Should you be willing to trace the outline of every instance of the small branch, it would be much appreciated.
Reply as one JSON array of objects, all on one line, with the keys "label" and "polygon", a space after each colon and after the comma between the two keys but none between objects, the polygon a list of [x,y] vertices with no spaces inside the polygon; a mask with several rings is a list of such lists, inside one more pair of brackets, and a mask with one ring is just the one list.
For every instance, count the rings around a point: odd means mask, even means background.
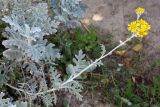
[{"label": "small branch", "polygon": [[22,92],[25,94],[30,94],[28,92],[24,91],[24,90],[13,86],[7,83],[4,84],[11,88],[17,91]]}]

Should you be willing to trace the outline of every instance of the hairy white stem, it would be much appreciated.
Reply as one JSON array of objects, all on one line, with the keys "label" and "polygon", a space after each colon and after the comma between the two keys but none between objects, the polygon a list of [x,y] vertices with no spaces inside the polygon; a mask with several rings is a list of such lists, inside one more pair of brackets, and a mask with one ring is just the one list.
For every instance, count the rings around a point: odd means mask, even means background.
[{"label": "hairy white stem", "polygon": [[132,34],[132,36],[128,38],[123,42],[122,42],[117,46],[114,48],[109,52],[103,55],[99,58],[95,60],[95,61],[85,68],[80,72],[74,76],[65,81],[64,83],[60,84],[59,88],[53,88],[48,90],[44,92],[33,93],[27,92],[22,89],[20,89],[10,85],[11,84],[5,83],[5,84],[11,88],[18,91],[22,92],[29,95],[34,95],[34,96],[48,93],[53,92],[57,90],[59,90],[65,88],[65,85],[71,82],[78,77],[87,70],[91,67],[95,65],[97,62],[110,55],[116,50],[127,43],[129,41],[133,38],[137,36],[136,34]]},{"label": "hairy white stem", "polygon": [[[80,72],[74,76],[63,83],[59,86],[60,89],[64,88],[65,85],[71,82],[78,77],[84,72],[90,68],[90,67],[94,66],[97,62],[110,55],[116,50],[127,43],[129,41],[133,38],[137,36],[134,34],[132,34],[132,36],[128,38],[123,42],[122,42],[117,46],[109,52],[106,54],[95,60],[95,61],[85,68]],[[33,95],[38,95],[47,93],[52,92],[58,89],[53,88],[44,92],[40,92]]]},{"label": "hairy white stem", "polygon": [[7,83],[5,83],[5,85],[17,91],[22,92],[25,94],[31,94],[29,93],[24,90],[20,88],[15,87]]}]

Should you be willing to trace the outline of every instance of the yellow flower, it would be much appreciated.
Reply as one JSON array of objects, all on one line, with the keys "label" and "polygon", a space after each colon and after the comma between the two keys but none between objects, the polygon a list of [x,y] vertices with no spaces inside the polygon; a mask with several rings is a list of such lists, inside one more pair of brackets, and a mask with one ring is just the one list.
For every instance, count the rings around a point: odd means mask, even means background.
[{"label": "yellow flower", "polygon": [[137,21],[140,23],[142,31],[143,30],[150,30],[151,27],[145,20],[141,19]]},{"label": "yellow flower", "polygon": [[142,38],[147,36],[148,35],[148,31],[140,31],[136,33],[137,35],[137,37],[141,37]]},{"label": "yellow flower", "polygon": [[132,32],[133,33],[137,34],[137,37],[144,37],[148,35],[148,30],[150,30],[151,26],[147,23],[149,22],[144,21],[146,20],[141,19],[139,20],[134,21],[129,24],[128,25],[128,30]]},{"label": "yellow flower", "polygon": [[141,24],[137,23],[137,21],[134,21],[129,24],[128,25],[128,30],[132,32],[136,32],[138,29],[140,25]]},{"label": "yellow flower", "polygon": [[145,11],[145,9],[141,7],[137,7],[139,8],[135,8],[137,9],[135,10],[136,14],[143,14]]}]

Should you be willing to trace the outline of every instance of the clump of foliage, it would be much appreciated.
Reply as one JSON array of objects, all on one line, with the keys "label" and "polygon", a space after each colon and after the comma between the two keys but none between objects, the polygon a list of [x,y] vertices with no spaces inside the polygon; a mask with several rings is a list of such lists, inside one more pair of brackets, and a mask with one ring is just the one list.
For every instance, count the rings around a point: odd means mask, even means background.
[{"label": "clump of foliage", "polygon": [[[81,84],[75,79],[80,75],[82,70],[93,62],[92,60],[86,58],[86,56],[80,48],[72,57],[72,63],[69,63],[64,70],[68,73],[68,77],[64,78],[58,71],[56,61],[63,57],[63,54],[60,49],[56,48],[55,44],[47,41],[47,36],[54,36],[61,32],[69,28],[74,28],[71,23],[75,22],[78,23],[80,16],[85,10],[85,5],[79,0],[69,1],[71,0],[62,0],[60,1],[52,0],[50,5],[53,6],[54,14],[49,17],[48,12],[48,4],[39,0],[35,2],[31,0],[12,0],[14,1],[9,1],[5,4],[6,2],[1,1],[4,7],[4,5],[12,4],[12,12],[8,15],[4,15],[2,20],[10,25],[4,29],[3,35],[5,39],[2,41],[2,45],[6,48],[3,52],[3,56],[1,61],[0,72],[0,78],[1,76],[0,84],[1,88],[5,90],[4,84],[8,87],[5,89],[11,88],[18,91],[16,93],[12,93],[8,94],[8,96],[12,97],[10,94],[12,94],[17,97],[19,93],[23,93],[21,100],[28,101],[31,107],[32,102],[38,103],[38,100],[42,101],[46,106],[52,106],[54,102],[56,105],[57,97],[56,92],[61,90],[69,92],[74,95],[80,100],[82,99],[81,93],[83,88]],[[14,101],[9,101],[9,99],[3,99],[4,93],[2,93],[1,102],[2,106],[15,106],[15,107],[20,105],[26,107],[28,102],[22,103],[14,103]],[[89,68],[91,72],[98,66],[103,64],[99,61]],[[59,3],[57,5],[53,4],[53,2]],[[14,100],[18,99],[14,96]]]},{"label": "clump of foliage", "polygon": [[91,28],[89,32],[86,32],[84,29],[80,28],[76,28],[76,29],[71,31],[65,32],[67,31],[60,33],[54,37],[51,36],[48,38],[49,42],[54,43],[55,43],[58,48],[60,49],[63,54],[63,56],[60,60],[61,64],[65,64],[66,65],[70,63],[72,63],[72,59],[73,59],[75,54],[79,52],[78,51],[82,49],[87,55],[89,57],[93,57],[93,56],[96,52],[97,56],[100,55],[101,49],[101,47],[98,40],[98,35],[95,29]]},{"label": "clump of foliage", "polygon": [[80,25],[80,22],[77,20],[81,18],[87,7],[86,5],[81,2],[81,0],[50,0],[51,4],[51,8],[52,8],[55,15],[55,17],[54,18],[60,22],[61,22],[61,26],[62,24],[61,28],[60,26],[61,30],[63,29],[70,28],[75,28]]},{"label": "clump of foliage", "polygon": [[121,87],[120,82],[116,81],[116,85],[113,89],[112,87],[112,95],[116,105],[119,105],[129,107],[127,106],[132,107],[140,107],[159,106],[160,104],[160,98],[159,100],[160,96],[159,92],[160,90],[160,86],[158,80],[159,82],[160,78],[159,76],[157,76],[152,80],[152,84],[148,83],[146,83],[148,82],[143,80],[144,82],[145,83],[140,83],[136,77],[136,81],[135,81],[132,79],[128,79],[128,81],[126,83],[125,87],[121,88],[119,87]]},{"label": "clump of foliage", "polygon": [[5,94],[2,92],[0,94],[0,106],[3,107],[27,107],[27,102],[21,102],[17,101],[13,103],[10,101],[10,98],[3,98]]},{"label": "clump of foliage", "polygon": [[98,43],[97,33],[95,29],[91,28],[89,32],[84,32],[80,29],[77,29],[75,33],[75,39],[74,43],[75,45],[74,49],[79,49],[77,50],[82,49],[84,50],[84,51],[89,53],[93,52],[97,52],[97,54],[99,50],[100,52],[100,45]]}]

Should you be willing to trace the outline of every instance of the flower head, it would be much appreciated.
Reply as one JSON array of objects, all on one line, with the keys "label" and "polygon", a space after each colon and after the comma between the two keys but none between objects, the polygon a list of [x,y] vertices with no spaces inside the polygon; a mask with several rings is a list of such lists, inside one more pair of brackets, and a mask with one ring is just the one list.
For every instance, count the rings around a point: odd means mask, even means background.
[{"label": "flower head", "polygon": [[148,30],[150,30],[151,26],[148,24],[149,23],[142,19],[138,20],[132,22],[128,24],[128,30],[131,31],[131,32],[136,34],[138,38],[139,37],[144,37],[148,35]]},{"label": "flower head", "polygon": [[136,14],[143,14],[145,11],[145,9],[141,7],[137,7],[139,8],[135,8],[137,9],[135,10]]},{"label": "flower head", "polygon": [[141,24],[137,23],[137,21],[134,21],[129,24],[128,25],[128,30],[132,32],[136,32],[138,29],[140,25]]}]

